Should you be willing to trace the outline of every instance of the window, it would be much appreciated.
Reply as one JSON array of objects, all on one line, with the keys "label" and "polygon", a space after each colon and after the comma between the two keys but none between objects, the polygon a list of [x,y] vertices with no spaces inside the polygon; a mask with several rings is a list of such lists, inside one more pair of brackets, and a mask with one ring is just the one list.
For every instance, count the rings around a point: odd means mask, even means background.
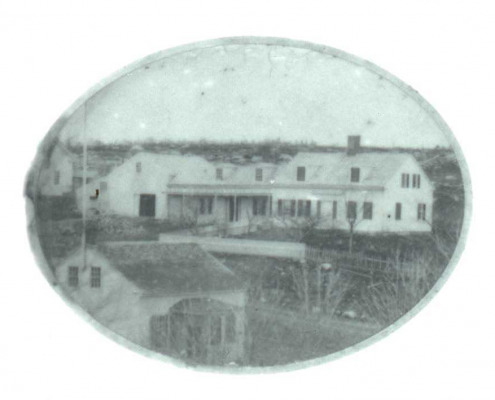
[{"label": "window", "polygon": [[219,345],[221,344],[222,336],[222,317],[218,315],[213,315],[215,316],[210,317],[210,344],[213,345]]},{"label": "window", "polygon": [[397,220],[401,220],[402,210],[402,204],[400,203],[396,203],[395,208],[395,219]]},{"label": "window", "polygon": [[409,186],[409,174],[405,173],[402,173],[401,180],[401,187],[404,188],[408,188]]},{"label": "window", "polygon": [[421,180],[421,175],[419,174],[413,174],[412,183],[412,187],[415,188],[420,188]]},{"label": "window", "polygon": [[297,167],[297,181],[305,181],[305,167]]},{"label": "window", "polygon": [[419,220],[426,220],[426,204],[422,203],[420,203],[419,205],[418,203],[417,218]]},{"label": "window", "polygon": [[91,267],[91,271],[90,282],[92,288],[100,288],[101,286],[101,268],[99,267]]},{"label": "window", "polygon": [[277,203],[277,212],[278,216],[282,216],[283,214],[283,201],[279,199]]},{"label": "window", "polygon": [[77,287],[79,282],[79,271],[77,266],[70,266],[68,270],[68,282],[69,286],[73,287]]},{"label": "window", "polygon": [[371,220],[373,216],[373,203],[371,202],[364,202],[363,207],[363,219]]},{"label": "window", "polygon": [[213,198],[211,197],[203,197],[199,198],[199,213],[202,215],[207,215],[205,214],[211,215],[213,211]]},{"label": "window", "polygon": [[303,216],[304,206],[304,201],[302,200],[298,200],[297,203],[297,216],[299,217]]},{"label": "window", "polygon": [[332,204],[332,219],[337,219],[337,201],[334,200]]},{"label": "window", "polygon": [[216,179],[219,180],[223,180],[223,169],[221,168],[216,168]]},{"label": "window", "polygon": [[351,169],[351,182],[359,182],[360,180],[360,169],[355,167],[354,167],[352,168]]},{"label": "window", "polygon": [[262,197],[254,197],[253,200],[253,214],[254,216],[261,215],[266,215],[266,209],[267,199]]},{"label": "window", "polygon": [[234,314],[235,313],[229,313],[226,318],[225,335],[226,335],[225,340],[228,343],[232,343],[235,341],[236,333],[236,318]]},{"label": "window", "polygon": [[311,215],[311,200],[306,200],[305,204],[304,215],[306,217],[310,217]]},{"label": "window", "polygon": [[263,179],[263,169],[261,168],[256,168],[255,173],[255,180],[258,181],[262,181]]},{"label": "window", "polygon": [[296,202],[295,200],[291,200],[290,203],[290,216],[294,217],[295,215],[295,210]]},{"label": "window", "polygon": [[58,170],[57,169],[54,173],[54,185],[59,185],[60,181],[60,171]]},{"label": "window", "polygon": [[136,165],[136,172],[139,173],[142,171],[142,164],[141,162],[137,162]]},{"label": "window", "polygon": [[321,202],[319,199],[317,202],[317,207],[316,216],[319,220],[321,217]]},{"label": "window", "polygon": [[347,219],[350,220],[355,221],[357,217],[357,203],[353,201],[348,201],[347,204]]}]

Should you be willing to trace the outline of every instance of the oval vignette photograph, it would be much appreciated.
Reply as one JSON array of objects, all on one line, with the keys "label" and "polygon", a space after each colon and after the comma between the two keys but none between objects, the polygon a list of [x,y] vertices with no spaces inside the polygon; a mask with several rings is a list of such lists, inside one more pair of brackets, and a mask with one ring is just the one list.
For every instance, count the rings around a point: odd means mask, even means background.
[{"label": "oval vignette photograph", "polygon": [[327,361],[375,342],[407,321],[437,292],[458,261],[467,235],[471,203],[471,190],[467,166],[455,138],[442,118],[414,89],[372,63],[330,47],[285,39],[246,37],[211,40],[159,52],[122,69],[87,92],[59,117],[44,139],[27,177],[25,196],[28,203],[28,228],[33,252],[45,276],[62,298],[106,336],[140,353],[180,365],[226,371],[294,369]]}]

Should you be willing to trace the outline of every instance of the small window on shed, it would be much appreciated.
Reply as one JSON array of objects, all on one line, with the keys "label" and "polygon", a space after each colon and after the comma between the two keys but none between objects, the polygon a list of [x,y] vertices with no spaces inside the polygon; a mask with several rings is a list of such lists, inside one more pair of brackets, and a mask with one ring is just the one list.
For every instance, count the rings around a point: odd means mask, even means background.
[{"label": "small window on shed", "polygon": [[255,180],[258,181],[262,181],[263,179],[263,169],[261,168],[256,168],[255,175]]},{"label": "small window on shed", "polygon": [[354,167],[352,168],[351,169],[351,182],[359,182],[360,180],[360,168]]},{"label": "small window on shed", "polygon": [[136,172],[140,173],[142,170],[142,164],[141,162],[137,162],[136,165]]},{"label": "small window on shed", "polygon": [[90,282],[92,288],[100,288],[101,286],[101,268],[99,267],[91,267],[91,271]]},{"label": "small window on shed", "polygon": [[299,166],[301,167],[297,167],[297,181],[305,181],[305,167]]},{"label": "small window on shed", "polygon": [[77,266],[69,266],[68,271],[68,285],[72,287],[77,287],[79,282],[79,270]]},{"label": "small window on shed", "polygon": [[219,180],[223,180],[223,169],[221,168],[216,168],[216,179]]}]

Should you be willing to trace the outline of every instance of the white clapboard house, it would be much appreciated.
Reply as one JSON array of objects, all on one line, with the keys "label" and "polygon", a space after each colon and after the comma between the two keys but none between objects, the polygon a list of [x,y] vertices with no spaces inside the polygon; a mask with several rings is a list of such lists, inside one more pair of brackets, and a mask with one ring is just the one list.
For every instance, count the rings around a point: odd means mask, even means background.
[{"label": "white clapboard house", "polygon": [[212,163],[199,156],[189,156],[143,153],[137,154],[105,176],[94,180],[87,188],[87,196],[83,200],[81,190],[77,195],[80,206],[123,215],[169,219],[182,218],[196,218],[198,222],[245,226],[264,219],[284,221],[310,218],[317,222],[317,228],[348,229],[351,222],[357,232],[427,232],[431,230],[433,206],[433,185],[415,158],[408,153],[387,151],[361,151],[359,136],[349,136],[347,151],[323,153],[299,153],[289,161],[282,164],[254,163],[247,165]]}]

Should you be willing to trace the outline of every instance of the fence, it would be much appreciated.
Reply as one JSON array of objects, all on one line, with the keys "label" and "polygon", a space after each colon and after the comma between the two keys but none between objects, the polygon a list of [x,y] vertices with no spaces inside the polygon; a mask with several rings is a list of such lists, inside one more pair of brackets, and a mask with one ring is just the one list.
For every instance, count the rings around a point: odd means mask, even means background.
[{"label": "fence", "polygon": [[409,262],[394,261],[369,257],[359,254],[345,253],[331,250],[314,248],[306,245],[305,252],[305,259],[317,263],[328,263],[336,267],[353,272],[370,274],[375,273],[390,273],[395,272],[397,267],[406,268],[410,266]]}]

